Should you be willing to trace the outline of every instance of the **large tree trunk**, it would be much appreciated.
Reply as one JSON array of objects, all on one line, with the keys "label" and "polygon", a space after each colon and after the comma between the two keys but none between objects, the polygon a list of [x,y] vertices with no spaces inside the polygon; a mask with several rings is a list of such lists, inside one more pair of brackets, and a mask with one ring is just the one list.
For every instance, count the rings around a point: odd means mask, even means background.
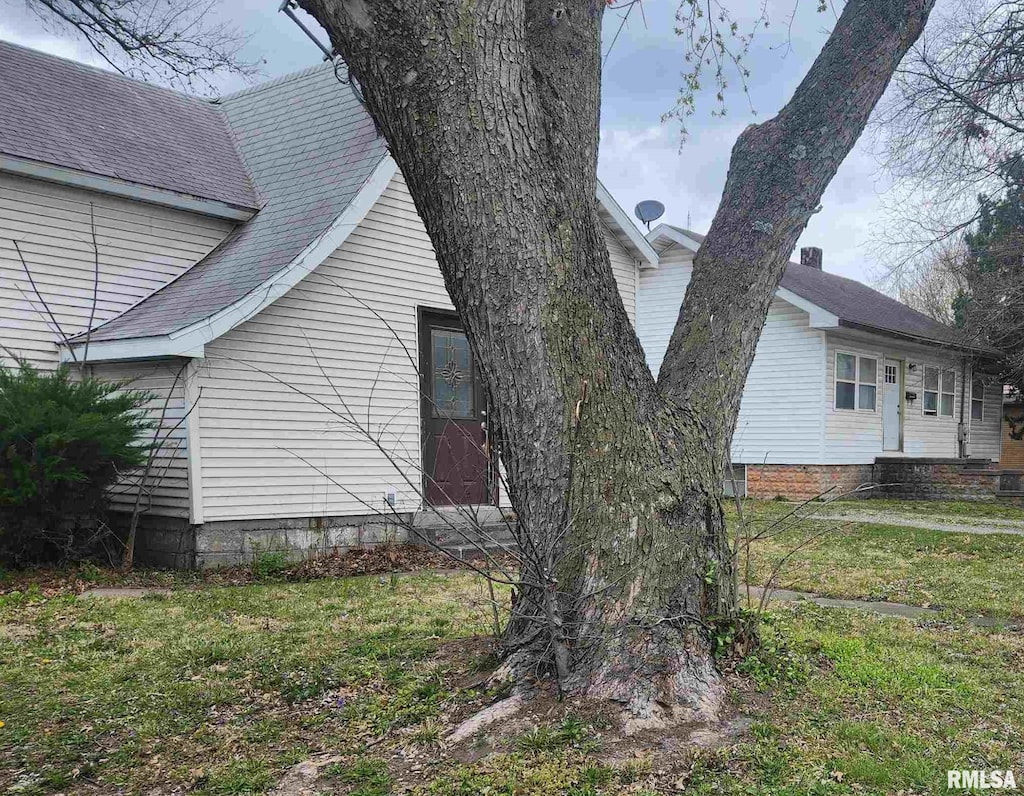
[{"label": "large tree trunk", "polygon": [[524,581],[507,634],[508,668],[515,673],[555,672],[563,690],[620,701],[638,722],[714,717],[724,694],[711,651],[714,626],[735,616],[735,577],[721,504],[721,476],[752,352],[788,255],[839,163],[852,146],[893,70],[922,27],[932,0],[850,0],[830,41],[790,105],[775,119],[745,132],[736,146],[723,204],[701,253],[659,382],[653,379],[616,287],[595,202],[600,88],[600,32],[604,2],[380,0],[302,0],[301,4],[322,23],[363,88],[367,104],[399,164],[434,246],[449,293],[466,326],[503,438],[503,459],[523,534]]}]

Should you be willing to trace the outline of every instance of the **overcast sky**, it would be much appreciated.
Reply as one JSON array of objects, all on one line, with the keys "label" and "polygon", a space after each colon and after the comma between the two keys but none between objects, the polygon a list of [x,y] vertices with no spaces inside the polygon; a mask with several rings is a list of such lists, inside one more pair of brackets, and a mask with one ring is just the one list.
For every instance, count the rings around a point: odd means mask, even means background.
[{"label": "overcast sky", "polygon": [[[607,58],[604,74],[602,128],[599,177],[628,212],[642,199],[658,199],[666,205],[665,221],[705,232],[713,216],[724,184],[730,150],[738,134],[747,124],[772,117],[787,100],[823,44],[834,16],[815,12],[813,2],[799,3],[788,47],[789,18],[794,2],[768,4],[770,28],[760,31],[750,52],[750,101],[758,115],[754,116],[741,92],[730,94],[724,119],[713,116],[716,104],[709,96],[699,99],[695,115],[688,122],[689,138],[681,147],[678,123],[661,121],[662,115],[673,107],[684,67],[682,43],[673,31],[677,0],[643,0],[647,26],[635,11]],[[823,210],[812,219],[799,244],[822,247],[826,270],[868,282],[880,270],[871,250],[872,234],[883,217],[882,199],[887,186],[865,139],[844,162],[822,200]],[[320,62],[320,52],[287,17],[277,11],[279,0],[222,0],[217,12],[249,35],[248,57],[262,61],[266,78],[278,76]],[[19,3],[8,0],[3,6],[8,13],[0,22],[0,38],[92,64],[103,65],[83,43],[47,32],[36,18]],[[761,0],[735,0],[730,6],[745,30],[761,7]],[[610,10],[606,17],[605,41],[610,41],[619,23],[618,11]],[[226,90],[242,87],[228,82]]]}]

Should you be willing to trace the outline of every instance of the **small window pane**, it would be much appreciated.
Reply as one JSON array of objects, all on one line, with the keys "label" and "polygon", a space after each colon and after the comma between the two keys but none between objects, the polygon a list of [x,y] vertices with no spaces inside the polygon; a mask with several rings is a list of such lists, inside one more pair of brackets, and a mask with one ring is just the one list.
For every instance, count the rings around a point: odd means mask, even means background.
[{"label": "small window pane", "polygon": [[937,411],[938,393],[926,391],[924,394],[924,414],[936,415]]},{"label": "small window pane", "polygon": [[927,390],[938,391],[938,368],[925,367],[924,372],[924,389]]},{"label": "small window pane", "polygon": [[855,384],[844,382],[838,382],[836,385],[836,409],[855,409]]},{"label": "small window pane", "polygon": [[984,394],[984,384],[981,379],[975,378],[972,382],[972,397],[978,399],[982,399]]},{"label": "small window pane", "polygon": [[844,380],[853,381],[856,379],[856,356],[845,354],[837,354],[836,371],[836,378]]},{"label": "small window pane", "polygon": [[877,363],[875,359],[862,357],[860,359],[860,370],[859,381],[865,383],[877,383]]},{"label": "small window pane", "polygon": [[875,410],[876,392],[877,386],[861,384],[859,387],[859,408],[862,410]]},{"label": "small window pane", "polygon": [[436,417],[472,417],[474,412],[473,399],[472,361],[467,337],[462,332],[443,329],[431,330],[433,349],[432,397],[434,404],[432,414]]},{"label": "small window pane", "polygon": [[979,400],[972,400],[971,407],[971,419],[974,420],[979,421],[983,420],[984,408],[983,401]]},{"label": "small window pane", "polygon": [[954,399],[952,394],[943,393],[941,396],[940,413],[943,416],[952,417],[954,412]]},{"label": "small window pane", "polygon": [[956,378],[954,370],[945,370],[942,374],[942,391],[946,393],[953,393],[955,389]]}]

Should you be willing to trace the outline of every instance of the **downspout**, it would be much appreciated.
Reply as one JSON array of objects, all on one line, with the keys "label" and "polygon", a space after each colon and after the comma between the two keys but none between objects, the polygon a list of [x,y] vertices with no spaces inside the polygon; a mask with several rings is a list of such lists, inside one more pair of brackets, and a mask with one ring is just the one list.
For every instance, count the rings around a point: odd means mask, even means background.
[{"label": "downspout", "polygon": [[957,435],[958,447],[958,457],[964,459],[968,458],[969,454],[967,435],[967,430],[965,424],[965,417],[964,404],[966,391],[967,371],[967,359],[962,357],[959,419]]}]

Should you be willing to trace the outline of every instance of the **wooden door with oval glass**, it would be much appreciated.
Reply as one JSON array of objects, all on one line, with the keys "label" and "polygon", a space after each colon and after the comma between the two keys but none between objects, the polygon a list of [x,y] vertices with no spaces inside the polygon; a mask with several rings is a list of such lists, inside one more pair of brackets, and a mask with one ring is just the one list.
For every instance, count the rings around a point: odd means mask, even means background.
[{"label": "wooden door with oval glass", "polygon": [[420,316],[420,347],[423,483],[425,503],[432,506],[488,504],[492,502],[493,459],[487,433],[484,392],[466,335],[456,315],[438,312],[422,312]]}]

